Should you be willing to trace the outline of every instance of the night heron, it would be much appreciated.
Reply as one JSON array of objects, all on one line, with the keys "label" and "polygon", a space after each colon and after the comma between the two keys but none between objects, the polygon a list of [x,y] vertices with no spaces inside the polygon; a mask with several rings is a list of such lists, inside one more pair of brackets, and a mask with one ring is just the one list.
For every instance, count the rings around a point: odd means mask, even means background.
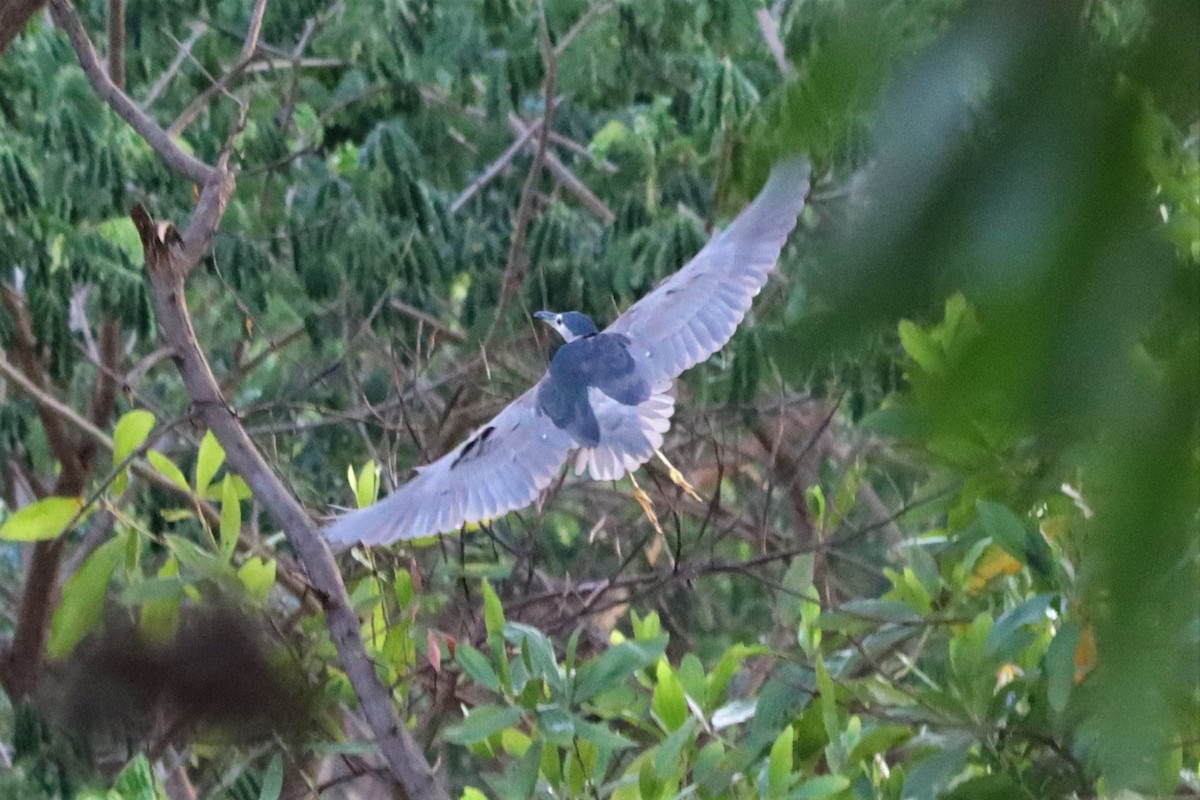
[{"label": "night heron", "polygon": [[724,230],[716,234],[688,264],[632,306],[603,331],[581,312],[536,313],[566,340],[552,358],[546,376],[450,452],[429,465],[416,467],[417,475],[382,501],[341,517],[325,531],[330,541],[374,545],[431,536],[494,518],[533,503],[575,451],[575,470],[597,480],[617,480],[657,455],[669,466],[672,479],[691,493],[691,488],[660,451],[674,409],[673,382],[679,374],[717,352],[728,342],[767,280],[804,205],[811,171],[807,162],[796,157],[777,164],[756,199]]}]

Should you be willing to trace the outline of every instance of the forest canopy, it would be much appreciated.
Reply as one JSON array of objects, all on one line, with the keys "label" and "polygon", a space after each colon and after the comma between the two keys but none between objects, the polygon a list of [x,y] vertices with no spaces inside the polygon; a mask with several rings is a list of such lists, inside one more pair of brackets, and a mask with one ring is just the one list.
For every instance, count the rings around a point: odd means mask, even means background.
[{"label": "forest canopy", "polygon": [[[171,798],[896,798],[1200,796],[1200,11],[1190,0],[991,0],[292,0],[0,0],[0,764],[0,798]],[[579,309],[603,325],[682,266],[756,194],[774,162],[800,152],[813,162],[810,200],[768,284],[729,346],[682,376],[666,452],[701,496],[690,499],[653,460],[630,481],[592,482],[565,471],[532,507],[439,538],[331,553],[319,531],[336,514],[386,496],[537,381],[557,345],[534,311]]]}]

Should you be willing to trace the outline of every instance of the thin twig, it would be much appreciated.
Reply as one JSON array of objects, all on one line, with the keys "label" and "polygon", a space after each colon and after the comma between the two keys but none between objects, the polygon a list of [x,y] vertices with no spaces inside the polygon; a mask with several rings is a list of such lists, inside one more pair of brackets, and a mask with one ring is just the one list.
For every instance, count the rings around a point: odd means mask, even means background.
[{"label": "thin twig", "polygon": [[191,26],[191,33],[186,41],[178,46],[176,55],[166,70],[158,77],[141,104],[143,111],[148,111],[166,89],[189,57],[193,48],[200,38],[207,30],[203,23],[193,22]]},{"label": "thin twig", "polygon": [[794,67],[787,57],[784,45],[779,36],[778,23],[771,13],[769,9],[760,7],[755,12],[761,34],[768,49],[775,61],[780,72],[786,77],[794,74]]},{"label": "thin twig", "polygon": [[94,90],[107,104],[141,136],[168,166],[196,183],[204,183],[217,176],[215,169],[183,151],[162,128],[141,110],[110,78],[101,64],[94,48],[72,4],[67,0],[50,0],[51,14],[55,22],[67,35],[76,53],[81,66]]},{"label": "thin twig", "polygon": [[[590,190],[584,182],[552,152],[546,152],[544,159],[544,166],[552,174],[562,187],[575,196],[582,204],[605,224],[611,224],[615,219],[615,213]],[[510,128],[514,133],[523,134],[530,125],[514,112],[509,112],[507,119]],[[540,146],[541,138],[540,136],[536,146]],[[527,142],[527,146],[535,146],[531,143]]]},{"label": "thin twig", "polygon": [[510,145],[450,204],[450,211],[456,213],[498,175],[504,170],[516,155],[521,151],[532,136],[542,129],[542,120],[522,130]]},{"label": "thin twig", "polygon": [[[487,340],[495,329],[506,304],[523,282],[528,266],[529,256],[525,246],[528,230],[534,215],[533,206],[534,186],[541,173],[546,160],[549,136],[539,136],[534,159],[522,188],[508,257],[501,283],[499,302]],[[543,3],[538,3],[538,30],[545,70],[543,91],[544,99],[544,110],[540,128],[544,131],[550,131],[555,107],[555,96],[557,77],[557,60],[550,37]]]},{"label": "thin twig", "polygon": [[108,0],[108,45],[107,56],[109,77],[117,87],[124,89],[126,84],[124,52],[125,48],[126,24],[125,4],[124,0]]},{"label": "thin twig", "polygon": [[615,3],[607,0],[590,6],[562,38],[554,48],[554,54],[556,58],[561,57],[570,45],[594,20],[614,7]]},{"label": "thin twig", "polygon": [[179,137],[186,129],[214,99],[218,94],[227,93],[231,82],[255,60],[261,33],[262,24],[268,0],[256,0],[248,25],[247,33],[236,64],[218,79],[203,90],[189,103],[166,131],[171,137]]}]

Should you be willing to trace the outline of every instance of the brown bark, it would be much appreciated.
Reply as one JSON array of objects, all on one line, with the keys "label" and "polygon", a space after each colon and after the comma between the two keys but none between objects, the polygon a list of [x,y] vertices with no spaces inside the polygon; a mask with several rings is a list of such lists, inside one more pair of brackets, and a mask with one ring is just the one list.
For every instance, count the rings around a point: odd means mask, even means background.
[{"label": "brown bark", "polygon": [[30,19],[44,4],[45,0],[0,0],[0,57],[4,54],[8,47],[23,30]]}]

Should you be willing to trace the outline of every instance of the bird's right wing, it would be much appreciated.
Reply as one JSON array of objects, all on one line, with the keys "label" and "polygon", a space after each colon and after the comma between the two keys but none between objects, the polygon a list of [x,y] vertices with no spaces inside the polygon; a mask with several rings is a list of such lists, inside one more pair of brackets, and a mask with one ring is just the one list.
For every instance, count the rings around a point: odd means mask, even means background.
[{"label": "bird's right wing", "polygon": [[607,328],[606,332],[625,334],[631,340],[633,356],[647,366],[643,376],[651,383],[674,377],[718,351],[729,341],[774,267],[783,246],[805,204],[811,168],[806,160],[794,157],[776,165],[755,200],[725,229],[716,234],[688,264],[628,309]]},{"label": "bird's right wing", "polygon": [[487,520],[531,504],[559,470],[577,443],[537,409],[537,386],[533,387],[453,450],[431,464],[418,468],[418,475],[384,499],[367,508],[347,513],[326,529],[325,535],[331,542],[375,545],[425,537],[458,529],[464,525]]}]

